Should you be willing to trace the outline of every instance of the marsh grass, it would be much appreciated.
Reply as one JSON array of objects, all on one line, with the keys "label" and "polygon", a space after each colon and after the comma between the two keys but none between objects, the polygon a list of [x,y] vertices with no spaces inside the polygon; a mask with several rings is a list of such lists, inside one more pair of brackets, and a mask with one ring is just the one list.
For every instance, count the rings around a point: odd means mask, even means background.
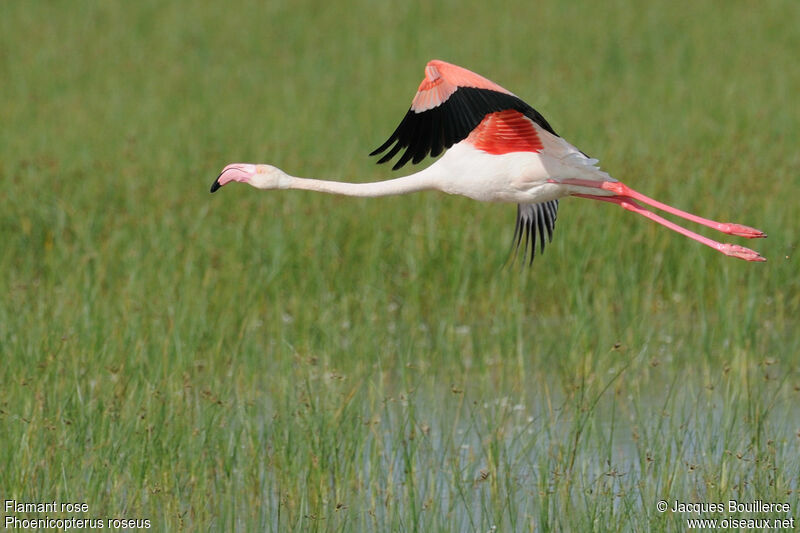
[{"label": "marsh grass", "polygon": [[[655,501],[788,501],[798,512],[798,370],[800,294],[796,263],[798,199],[798,10],[794,2],[673,4],[657,1],[635,10],[623,2],[521,3],[501,10],[479,3],[317,5],[313,2],[159,3],[54,2],[0,4],[0,293],[0,381],[0,498],[27,501],[86,501],[92,517],[149,518],[157,530],[486,531],[684,530],[684,517],[655,511]],[[504,264],[512,232],[513,208],[432,194],[366,201],[291,192],[264,194],[232,185],[211,198],[206,190],[223,163],[240,160],[272,162],[300,175],[380,180],[390,174],[365,157],[404,113],[426,60],[445,58],[490,76],[536,106],[567,138],[602,161],[605,169],[647,194],[702,215],[754,225],[771,236],[753,245],[770,260],[757,266],[724,257],[614,207],[577,200],[562,201],[555,240],[530,270]]]}]

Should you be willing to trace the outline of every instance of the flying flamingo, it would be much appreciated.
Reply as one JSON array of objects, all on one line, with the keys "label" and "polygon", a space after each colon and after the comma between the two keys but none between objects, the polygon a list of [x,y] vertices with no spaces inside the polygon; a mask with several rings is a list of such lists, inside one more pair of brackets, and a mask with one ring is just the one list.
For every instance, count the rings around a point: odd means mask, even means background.
[{"label": "flying flamingo", "polygon": [[439,60],[432,60],[426,66],[425,75],[406,115],[389,139],[369,155],[385,153],[377,163],[387,162],[403,151],[392,170],[397,170],[409,161],[416,165],[428,155],[435,157],[445,151],[443,156],[427,168],[407,176],[373,183],[351,183],[294,177],[271,165],[239,163],[227,165],[211,186],[212,193],[231,181],[242,182],[260,189],[297,189],[359,197],[377,197],[433,190],[462,195],[479,201],[518,203],[514,238],[516,250],[524,239],[524,256],[530,240],[530,262],[534,259],[537,236],[543,252],[546,234],[551,242],[560,197],[574,196],[614,203],[727,255],[750,261],[766,261],[759,253],[741,246],[717,242],[670,222],[642,206],[639,202],[724,233],[749,238],[766,237],[762,231],[738,224],[717,222],[685,212],[647,197],[613,178],[597,166],[598,160],[589,157],[559,136],[541,114],[512,93],[495,83],[464,68]]}]

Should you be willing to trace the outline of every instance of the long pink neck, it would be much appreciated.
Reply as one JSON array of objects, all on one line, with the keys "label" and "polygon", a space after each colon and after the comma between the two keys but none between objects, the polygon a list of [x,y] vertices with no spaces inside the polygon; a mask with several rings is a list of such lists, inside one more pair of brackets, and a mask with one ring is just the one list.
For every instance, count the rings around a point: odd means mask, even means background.
[{"label": "long pink neck", "polygon": [[395,195],[401,195],[439,188],[434,175],[430,172],[429,168],[408,176],[383,181],[367,183],[353,183],[294,177],[290,177],[286,186],[282,188],[312,191],[356,197],[377,197]]}]

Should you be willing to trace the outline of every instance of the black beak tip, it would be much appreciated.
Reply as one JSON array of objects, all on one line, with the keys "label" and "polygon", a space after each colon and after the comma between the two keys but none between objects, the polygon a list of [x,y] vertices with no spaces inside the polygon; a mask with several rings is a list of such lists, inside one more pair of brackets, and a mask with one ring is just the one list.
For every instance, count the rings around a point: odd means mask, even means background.
[{"label": "black beak tip", "polygon": [[217,178],[212,185],[210,189],[210,193],[213,193],[217,191],[221,186],[219,183],[219,178]]}]

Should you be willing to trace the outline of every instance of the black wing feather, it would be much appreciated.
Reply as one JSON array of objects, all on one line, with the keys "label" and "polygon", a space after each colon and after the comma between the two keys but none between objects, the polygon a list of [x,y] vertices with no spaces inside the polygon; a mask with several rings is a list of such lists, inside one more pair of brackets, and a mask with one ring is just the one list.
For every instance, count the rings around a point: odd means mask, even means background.
[{"label": "black wing feather", "polygon": [[543,253],[545,246],[545,231],[547,235],[547,241],[551,243],[558,209],[558,199],[535,204],[518,204],[514,236],[512,240],[512,245],[516,254],[522,244],[524,257],[528,256],[528,248],[530,244],[530,256],[529,265],[533,262],[535,256],[537,235],[540,242],[540,253]]},{"label": "black wing feather", "polygon": [[397,170],[410,161],[415,164],[420,162],[428,155],[437,156],[444,150],[466,138],[489,113],[513,109],[522,113],[548,132],[557,135],[548,122],[534,109],[516,96],[494,90],[466,87],[459,87],[446,101],[434,108],[418,113],[410,109],[388,140],[369,155],[374,156],[380,154],[391,147],[390,151],[379,159],[378,163],[384,163],[390,160],[402,150],[405,150],[392,169]]}]

